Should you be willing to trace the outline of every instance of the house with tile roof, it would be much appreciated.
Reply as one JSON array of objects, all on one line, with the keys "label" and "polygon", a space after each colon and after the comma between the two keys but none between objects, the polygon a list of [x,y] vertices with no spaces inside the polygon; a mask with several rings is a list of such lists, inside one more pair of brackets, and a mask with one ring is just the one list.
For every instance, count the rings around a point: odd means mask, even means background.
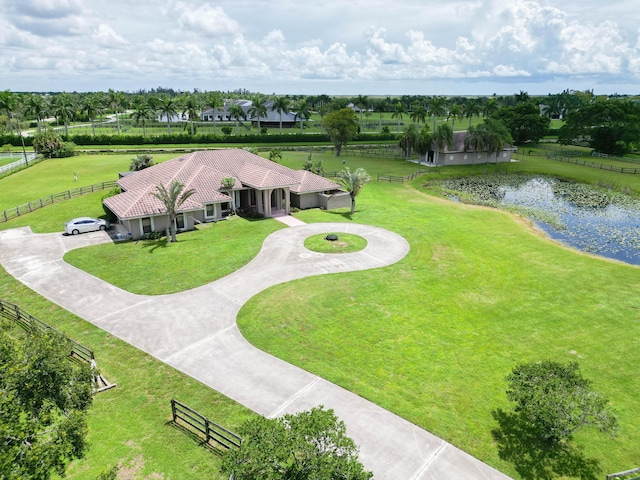
[{"label": "house with tile roof", "polygon": [[[244,112],[247,120],[255,127],[258,125],[258,117],[249,114],[253,105],[252,100],[235,100],[226,104],[221,108],[216,110],[209,108],[203,111],[200,115],[202,121],[216,121],[227,122],[235,120],[229,115],[229,108],[235,104],[240,106]],[[259,117],[261,127],[276,128],[280,126],[280,114],[276,111],[272,109],[274,102],[273,100],[268,100],[264,103],[267,109],[267,114]],[[298,126],[300,122],[300,118],[298,118],[294,112],[282,113],[282,114],[282,124],[283,128],[292,128]]]},{"label": "house with tile roof", "polygon": [[160,183],[168,187],[172,181],[177,180],[185,185],[185,190],[193,189],[196,193],[185,201],[179,209],[175,227],[180,231],[193,229],[196,224],[217,221],[234,212],[267,217],[289,214],[292,207],[303,209],[320,207],[326,209],[347,207],[351,204],[349,194],[342,190],[338,183],[304,170],[294,170],[242,149],[197,151],[124,176],[116,182],[123,192],[102,201],[136,240],[148,233],[165,231],[168,219],[164,205],[153,194]]}]

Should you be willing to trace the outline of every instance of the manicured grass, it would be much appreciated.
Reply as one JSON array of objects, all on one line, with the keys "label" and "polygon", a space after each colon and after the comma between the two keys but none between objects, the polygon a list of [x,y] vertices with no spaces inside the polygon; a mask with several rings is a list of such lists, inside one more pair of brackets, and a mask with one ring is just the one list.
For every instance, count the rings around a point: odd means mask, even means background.
[{"label": "manicured grass", "polygon": [[[130,154],[120,155],[83,155],[67,158],[45,160],[29,168],[2,179],[0,185],[0,210],[5,210],[56,193],[109,180],[117,180],[118,172],[127,171],[134,155]],[[180,156],[174,153],[168,154],[153,154],[156,163]],[[74,171],[77,176],[77,181],[74,181]]]},{"label": "manicured grass", "polygon": [[356,213],[304,211],[295,215],[305,222],[349,221],[385,227],[404,236],[412,246],[409,255],[399,263],[383,269],[308,278],[274,287],[252,299],[240,312],[239,323],[242,332],[255,346],[349,389],[436,434],[516,478],[534,478],[522,468],[531,464],[532,445],[516,435],[508,437],[510,444],[491,435],[499,426],[494,417],[500,409],[510,409],[505,396],[505,376],[520,362],[551,358],[560,361],[578,361],[584,374],[593,380],[595,387],[609,397],[622,427],[617,440],[589,431],[580,432],[572,445],[556,456],[542,452],[537,460],[555,472],[547,478],[587,477],[581,467],[596,477],[636,466],[640,433],[638,367],[640,356],[636,341],[640,332],[640,269],[599,259],[561,247],[531,230],[530,222],[499,211],[448,202],[430,197],[405,185],[369,183],[361,193]]},{"label": "manicured grass", "polygon": [[119,463],[123,465],[121,478],[227,479],[218,472],[221,457],[202,446],[192,436],[171,425],[170,399],[178,399],[232,431],[237,431],[240,425],[254,413],[224,396],[44,299],[20,283],[0,267],[0,292],[3,299],[18,304],[38,318],[59,329],[75,340],[94,350],[100,370],[109,381],[117,383],[117,387],[97,395],[89,412],[88,439],[90,446],[84,459],[72,463],[65,478],[76,480],[94,479],[102,472]]},{"label": "manicured grass", "polygon": [[305,240],[304,245],[307,249],[317,252],[324,253],[350,253],[362,250],[367,246],[367,241],[362,237],[354,234],[340,233],[337,240],[326,240],[327,235],[332,233],[331,231],[326,233],[309,237]]},{"label": "manicured grass", "polygon": [[178,242],[167,244],[166,239],[145,241],[104,244],[70,251],[64,257],[65,261],[127,291],[138,294],[155,295],[174,293],[200,286],[232,273],[250,261],[260,250],[263,240],[271,233],[285,226],[274,219],[250,220],[235,216],[224,221],[199,226],[198,230],[184,233],[178,235]]}]

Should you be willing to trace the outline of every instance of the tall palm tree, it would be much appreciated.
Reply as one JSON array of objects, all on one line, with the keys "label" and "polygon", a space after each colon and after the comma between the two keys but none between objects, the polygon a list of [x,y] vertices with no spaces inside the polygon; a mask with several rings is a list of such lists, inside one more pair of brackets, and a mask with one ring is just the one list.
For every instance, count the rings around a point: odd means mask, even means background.
[{"label": "tall palm tree", "polygon": [[187,93],[182,97],[182,101],[183,115],[186,113],[188,115],[191,129],[191,135],[195,134],[194,133],[194,119],[199,116],[200,104],[199,100],[197,96],[193,94]]},{"label": "tall palm tree", "polygon": [[388,103],[385,99],[381,99],[374,102],[374,109],[378,111],[379,117],[378,133],[382,133],[382,120],[383,114],[388,108]]},{"label": "tall palm tree", "polygon": [[26,108],[28,114],[32,115],[36,118],[37,124],[37,130],[39,134],[41,131],[41,123],[46,116],[47,110],[47,103],[44,96],[37,94],[33,94],[28,97]]},{"label": "tall palm tree", "polygon": [[435,135],[436,129],[436,122],[437,118],[446,115],[446,105],[444,97],[434,97],[436,96],[430,98],[429,103],[429,111],[433,119],[433,131]]},{"label": "tall palm tree", "polygon": [[421,103],[413,108],[410,114],[411,120],[418,124],[425,123],[428,113],[427,109]]},{"label": "tall palm tree", "polygon": [[168,129],[168,134],[171,135],[171,118],[177,115],[177,105],[175,99],[165,94],[160,99],[160,103],[158,111],[161,117],[166,117],[167,121]]},{"label": "tall palm tree", "polygon": [[353,100],[354,105],[358,108],[359,112],[359,118],[360,124],[359,122],[360,132],[364,131],[363,130],[363,121],[362,117],[364,111],[368,109],[369,105],[369,100],[367,96],[358,95],[358,97]]},{"label": "tall palm tree", "polygon": [[307,121],[311,116],[311,112],[308,104],[306,100],[302,99],[297,103],[296,108],[295,118],[300,120],[300,131],[303,132],[303,121]]},{"label": "tall palm tree", "polygon": [[449,112],[449,116],[452,120],[451,127],[454,132],[454,127],[456,119],[462,119],[463,117],[463,112],[462,107],[458,104],[454,104],[450,107]]},{"label": "tall palm tree", "polygon": [[113,108],[115,112],[118,134],[121,134],[121,129],[119,115],[119,109],[125,105],[126,101],[126,96],[124,92],[116,91],[109,89],[108,92],[108,102],[109,106]]},{"label": "tall palm tree", "polygon": [[0,110],[4,112],[7,116],[7,129],[11,135],[13,131],[12,125],[11,118],[13,114],[17,108],[17,95],[9,90],[5,90],[0,93]]},{"label": "tall palm tree", "polygon": [[403,116],[406,112],[404,105],[402,102],[397,102],[395,106],[394,105],[394,110],[392,114],[392,118],[396,118],[398,119],[397,126],[397,131],[399,134],[400,130],[400,124],[402,120]]},{"label": "tall palm tree", "polygon": [[166,230],[167,243],[177,242],[175,224],[176,222],[177,212],[187,199],[196,193],[194,189],[184,190],[185,185],[176,180],[172,180],[168,188],[162,183],[156,186],[156,191],[150,194],[156,197],[164,205],[168,219]]},{"label": "tall palm tree", "polygon": [[480,104],[475,100],[470,100],[464,107],[464,116],[469,119],[469,129],[471,129],[473,117],[480,115],[481,111]]},{"label": "tall palm tree", "polygon": [[415,147],[417,140],[418,135],[418,131],[416,125],[412,123],[407,126],[404,130],[398,142],[398,146],[403,150],[406,160],[409,160],[412,149]]},{"label": "tall palm tree", "polygon": [[496,113],[499,108],[498,102],[495,98],[491,98],[486,102],[482,108],[482,111],[483,117],[487,118]]},{"label": "tall palm tree", "polygon": [[135,121],[136,125],[140,123],[142,124],[143,132],[143,137],[146,137],[146,121],[153,119],[153,112],[149,105],[148,100],[141,96],[139,96],[134,98],[132,105],[133,109],[132,118]]},{"label": "tall palm tree", "polygon": [[216,131],[216,110],[224,107],[224,102],[221,96],[218,92],[210,92],[205,95],[204,107],[212,109],[213,129],[214,136]]},{"label": "tall palm tree", "polygon": [[280,134],[282,134],[282,113],[289,114],[289,99],[286,97],[280,96],[276,97],[271,108],[271,111],[276,111],[279,115],[279,122]]},{"label": "tall palm tree", "polygon": [[68,128],[69,122],[76,116],[76,108],[74,98],[69,94],[65,92],[55,96],[53,100],[54,115],[59,119],[63,120],[66,135],[68,136]]},{"label": "tall palm tree", "polygon": [[414,149],[415,149],[419,156],[419,163],[426,162],[426,158],[429,152],[432,148],[433,140],[429,127],[425,124],[421,130],[417,133],[414,145]]},{"label": "tall palm tree", "polygon": [[242,117],[242,119],[246,119],[246,115],[242,107],[238,103],[234,103],[228,108],[228,113],[230,118],[235,120],[236,135],[239,133],[239,121]]},{"label": "tall palm tree", "polygon": [[92,128],[92,133],[95,137],[95,118],[103,112],[103,108],[97,96],[90,94],[83,98],[81,106],[81,111],[85,113],[91,122]]},{"label": "tall palm tree", "polygon": [[446,147],[450,147],[453,142],[453,131],[451,128],[451,126],[445,123],[438,126],[434,131],[432,135],[433,145],[435,148],[435,165],[437,166],[439,162],[439,152]]},{"label": "tall palm tree", "polygon": [[355,199],[367,182],[371,180],[371,178],[367,172],[363,168],[359,168],[352,173],[348,167],[345,169],[338,173],[337,181],[343,188],[346,191],[350,194],[351,200],[351,214],[353,214],[355,210]]},{"label": "tall palm tree", "polygon": [[257,123],[258,131],[261,132],[261,118],[267,116],[267,108],[264,97],[260,96],[256,96],[252,103],[252,105],[248,112],[251,117],[257,119]]}]

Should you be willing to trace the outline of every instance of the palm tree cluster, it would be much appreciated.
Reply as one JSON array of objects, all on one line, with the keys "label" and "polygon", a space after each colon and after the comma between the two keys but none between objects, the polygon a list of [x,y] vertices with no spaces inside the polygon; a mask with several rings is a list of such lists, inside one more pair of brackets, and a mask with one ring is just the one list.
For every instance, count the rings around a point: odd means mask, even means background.
[{"label": "palm tree cluster", "polygon": [[481,124],[471,127],[465,140],[464,145],[465,151],[470,151],[474,152],[473,159],[475,164],[475,157],[483,152],[494,155],[496,163],[498,162],[498,156],[504,149],[507,144],[512,144],[513,142],[511,135],[506,127],[499,121],[494,119],[488,118]]}]

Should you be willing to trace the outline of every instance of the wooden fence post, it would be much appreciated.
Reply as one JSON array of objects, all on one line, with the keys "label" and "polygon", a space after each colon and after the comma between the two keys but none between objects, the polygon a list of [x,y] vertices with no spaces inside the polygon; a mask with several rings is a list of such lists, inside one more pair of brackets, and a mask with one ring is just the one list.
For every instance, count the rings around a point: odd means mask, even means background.
[{"label": "wooden fence post", "polygon": [[171,401],[172,415],[172,416],[174,423],[176,420],[176,408],[175,401],[173,398]]}]

